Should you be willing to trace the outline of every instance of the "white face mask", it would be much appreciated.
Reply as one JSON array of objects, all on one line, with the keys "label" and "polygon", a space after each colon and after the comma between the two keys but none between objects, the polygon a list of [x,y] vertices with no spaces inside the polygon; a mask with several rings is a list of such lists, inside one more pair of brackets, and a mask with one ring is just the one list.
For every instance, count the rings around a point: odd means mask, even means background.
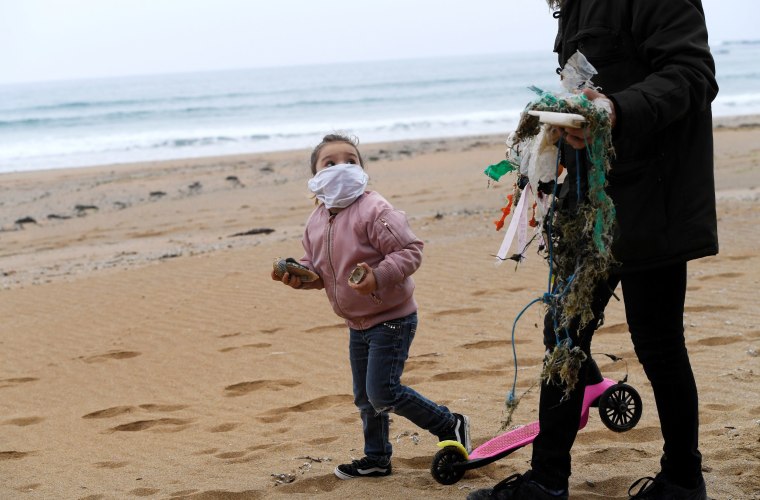
[{"label": "white face mask", "polygon": [[359,165],[353,164],[340,164],[325,168],[317,173],[313,178],[308,181],[308,188],[316,195],[317,199],[323,202],[328,209],[335,208],[344,208],[348,206],[364,193],[369,177]]}]

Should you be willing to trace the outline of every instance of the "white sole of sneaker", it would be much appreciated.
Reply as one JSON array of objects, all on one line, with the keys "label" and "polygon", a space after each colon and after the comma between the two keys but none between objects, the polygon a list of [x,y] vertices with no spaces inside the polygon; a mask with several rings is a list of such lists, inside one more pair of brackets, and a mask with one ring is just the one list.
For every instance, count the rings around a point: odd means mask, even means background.
[{"label": "white sole of sneaker", "polygon": [[464,439],[465,443],[464,445],[468,455],[472,450],[470,434],[470,420],[468,416],[462,415],[465,423],[464,428]]},{"label": "white sole of sneaker", "polygon": [[342,480],[346,480],[359,478],[374,477],[386,477],[384,476],[377,476],[371,475],[376,472],[383,473],[387,470],[384,468],[375,467],[367,469],[362,469],[359,475],[352,476],[343,472],[337,467],[334,470],[335,476]]}]

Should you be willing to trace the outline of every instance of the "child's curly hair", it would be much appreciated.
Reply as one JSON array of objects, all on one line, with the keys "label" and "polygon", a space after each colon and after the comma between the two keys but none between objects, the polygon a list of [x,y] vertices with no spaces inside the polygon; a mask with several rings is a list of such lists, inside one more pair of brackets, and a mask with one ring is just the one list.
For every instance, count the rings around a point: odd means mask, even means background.
[{"label": "child's curly hair", "polygon": [[337,142],[343,142],[352,145],[355,149],[361,166],[364,168],[363,161],[361,154],[358,148],[359,141],[356,136],[338,133],[333,133],[324,136],[322,140],[312,151],[310,161],[311,173],[316,175],[316,169],[318,157],[321,150],[326,144]]}]

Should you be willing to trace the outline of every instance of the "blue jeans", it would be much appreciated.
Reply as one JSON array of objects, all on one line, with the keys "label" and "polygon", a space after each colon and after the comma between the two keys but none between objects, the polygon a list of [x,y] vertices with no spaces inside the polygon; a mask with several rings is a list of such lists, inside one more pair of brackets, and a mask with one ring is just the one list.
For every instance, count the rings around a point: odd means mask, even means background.
[{"label": "blue jeans", "polygon": [[377,459],[389,458],[393,452],[389,438],[389,411],[402,416],[435,435],[443,434],[454,425],[455,420],[448,408],[436,404],[399,382],[417,326],[417,316],[416,312],[405,317],[385,322],[363,330],[350,329],[349,353],[353,379],[354,402],[360,411],[365,442],[364,451],[366,456]]}]

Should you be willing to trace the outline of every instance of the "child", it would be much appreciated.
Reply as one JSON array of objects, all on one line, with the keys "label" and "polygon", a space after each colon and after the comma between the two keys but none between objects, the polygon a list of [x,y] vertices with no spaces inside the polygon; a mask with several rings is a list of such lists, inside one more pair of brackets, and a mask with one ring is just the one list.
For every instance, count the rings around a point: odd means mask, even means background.
[{"label": "child", "polygon": [[[308,184],[319,204],[308,219],[302,242],[306,253],[299,262],[317,273],[320,278],[307,283],[287,272],[280,277],[273,270],[271,278],[295,289],[324,289],[335,313],[346,320],[350,332],[349,350],[355,404],[359,408],[364,432],[364,458],[337,466],[334,473],[340,479],[391,475],[392,448],[389,438],[389,411],[402,416],[441,439],[458,441],[470,452],[469,419],[429,400],[399,381],[417,326],[417,305],[413,295],[414,283],[411,277],[421,263],[423,243],[412,232],[404,213],[396,210],[379,193],[365,190],[368,180],[355,138],[332,134],[325,136],[311,154],[311,171],[314,176]],[[349,282],[348,277],[357,265],[364,269],[366,275],[357,283]]]}]

